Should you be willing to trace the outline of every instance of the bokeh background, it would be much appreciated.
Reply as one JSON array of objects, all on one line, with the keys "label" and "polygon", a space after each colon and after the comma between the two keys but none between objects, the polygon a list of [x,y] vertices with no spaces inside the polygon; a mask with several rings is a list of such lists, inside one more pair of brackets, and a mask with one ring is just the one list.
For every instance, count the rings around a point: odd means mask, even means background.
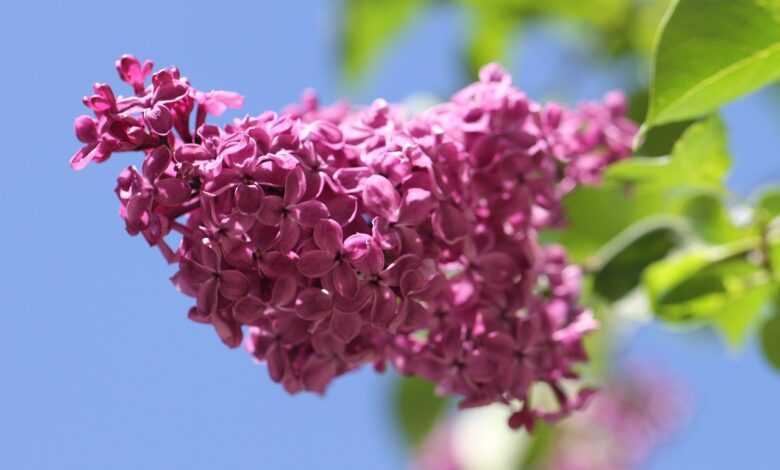
[{"label": "bokeh background", "polygon": [[[227,350],[208,327],[189,322],[185,315],[190,303],[166,281],[172,272],[142,240],[126,237],[112,190],[116,173],[133,157],[122,155],[76,175],[66,162],[79,145],[73,136],[72,119],[83,111],[80,100],[95,80],[118,84],[112,62],[123,52],[154,60],[158,66],[178,65],[199,89],[230,89],[246,95],[245,112],[257,113],[296,101],[304,87],[315,87],[325,103],[343,96],[362,104],[380,95],[393,102],[421,92],[446,97],[467,79],[461,52],[471,24],[463,10],[443,4],[418,13],[357,80],[344,79],[341,35],[343,20],[343,3],[323,0],[243,2],[42,2],[29,0],[0,6],[0,33],[3,149],[0,191],[0,243],[3,262],[0,272],[0,469],[36,469],[403,469],[409,461],[388,404],[392,374],[377,375],[367,369],[335,381],[325,398],[306,395],[291,397],[268,379],[264,367],[255,365],[244,352]],[[683,380],[694,398],[695,415],[683,432],[654,455],[647,469],[776,469],[776,423],[780,421],[780,378],[766,366],[752,342],[739,354],[730,353],[709,333],[679,335],[658,325],[642,328],[622,350],[624,359],[655,362]],[[537,22],[509,36],[507,64],[517,84],[537,99],[555,98],[568,102],[602,96],[605,91],[638,81],[635,64],[598,57],[587,37],[556,22]],[[729,184],[738,195],[747,196],[762,184],[780,180],[780,101],[770,89],[737,101],[724,109],[735,166]]]}]

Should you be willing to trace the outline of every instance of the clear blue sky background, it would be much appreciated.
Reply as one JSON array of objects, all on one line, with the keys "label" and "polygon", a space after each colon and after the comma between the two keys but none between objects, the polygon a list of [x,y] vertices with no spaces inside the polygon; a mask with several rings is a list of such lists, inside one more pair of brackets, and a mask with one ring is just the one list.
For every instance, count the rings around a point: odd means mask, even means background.
[{"label": "clear blue sky background", "polygon": [[[325,399],[309,396],[289,397],[240,351],[225,350],[209,328],[188,322],[185,312],[190,303],[166,281],[172,270],[141,240],[125,236],[112,190],[116,173],[134,157],[116,156],[110,163],[75,174],[66,162],[78,145],[72,133],[72,119],[83,110],[79,99],[95,80],[117,83],[113,60],[126,51],[161,65],[177,64],[199,89],[224,88],[246,94],[246,110],[255,113],[296,100],[302,88],[314,85],[328,102],[341,94],[337,62],[338,2],[317,1],[236,2],[234,8],[218,7],[216,2],[7,2],[0,10],[3,175],[0,181],[0,242],[3,264],[0,273],[0,469],[327,469],[396,470],[406,463],[386,405],[389,377],[361,371],[336,382]],[[627,355],[660,362],[687,381],[697,398],[697,415],[687,432],[653,458],[650,469],[775,469],[780,377],[765,367],[754,344],[735,358],[706,335],[678,336],[653,326],[643,331],[627,349]],[[467,27],[458,12],[443,9],[421,16],[391,49],[354,99],[362,102],[379,95],[395,101],[420,90],[448,94],[459,82],[460,65],[455,52]],[[554,34],[535,32],[513,53],[517,81],[537,97],[567,90],[567,98],[595,97],[620,83],[619,76],[578,64],[582,49],[556,44]],[[775,152],[780,143],[780,104],[768,92],[731,105],[726,112],[736,164],[732,187],[745,194],[761,183],[780,178],[780,163]]]}]

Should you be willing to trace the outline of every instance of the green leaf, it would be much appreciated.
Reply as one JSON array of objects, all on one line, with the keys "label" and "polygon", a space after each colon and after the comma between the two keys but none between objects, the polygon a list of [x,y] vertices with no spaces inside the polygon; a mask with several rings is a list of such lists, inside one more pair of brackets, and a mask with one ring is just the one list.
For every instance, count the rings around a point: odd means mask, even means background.
[{"label": "green leaf", "polygon": [[694,232],[704,241],[715,244],[721,244],[738,240],[748,237],[757,235],[752,227],[737,227],[732,220],[719,194],[704,192],[693,197],[686,201],[682,210],[684,216],[690,221],[690,225]]},{"label": "green leaf", "polygon": [[[665,156],[671,154],[674,145],[688,127],[697,120],[685,120],[687,121],[675,122],[650,128],[643,136],[643,141],[634,153],[645,157],[650,157]],[[629,102],[629,117],[633,120],[638,122],[643,120],[647,113],[649,95],[647,90],[641,90],[631,95]]]},{"label": "green leaf", "polygon": [[670,0],[655,0],[647,1],[633,2],[635,11],[634,18],[629,30],[627,33],[630,37],[633,47],[637,53],[644,56],[648,56],[652,53],[655,39],[657,35],[660,23],[671,2]]},{"label": "green leaf", "polygon": [[401,377],[396,385],[394,392],[394,407],[399,426],[409,446],[414,449],[419,446],[434,427],[438,420],[447,408],[447,400],[434,394],[435,385],[428,381],[413,377]]},{"label": "green leaf", "polygon": [[652,309],[656,316],[663,320],[673,322],[695,322],[709,321],[721,312],[730,308],[730,304],[742,296],[749,295],[752,290],[765,286],[770,281],[762,269],[750,260],[750,256],[756,245],[756,240],[745,240],[735,244],[705,249],[693,249],[670,258],[655,263],[645,270],[642,281],[649,298]]},{"label": "green leaf", "polygon": [[778,311],[777,299],[774,300],[772,316],[762,325],[761,334],[761,343],[765,358],[774,368],[780,371],[780,311]]},{"label": "green leaf", "polygon": [[741,348],[770,298],[773,290],[772,285],[767,283],[747,290],[743,295],[730,296],[719,311],[713,314],[711,321],[729,347],[735,350]]},{"label": "green leaf", "polygon": [[390,41],[426,4],[427,0],[345,0],[345,6],[342,39],[343,65],[347,78],[355,80],[370,66],[375,58]]},{"label": "green leaf", "polygon": [[708,118],[690,125],[674,145],[670,157],[660,157],[650,158],[634,157],[617,163],[607,170],[606,177],[614,181],[651,184],[664,188],[671,188],[678,192],[682,190],[703,189],[721,192],[725,190],[723,184],[731,164],[725,127],[721,119],[715,114]]},{"label": "green leaf", "polygon": [[539,420],[535,427],[534,432],[529,435],[531,439],[519,465],[518,468],[525,470],[533,469],[541,463],[549,456],[550,451],[554,449],[556,436],[554,425]]},{"label": "green leaf", "polygon": [[764,218],[767,222],[773,218],[780,216],[780,188],[772,188],[762,192],[759,197],[756,203],[756,210],[759,211],[758,217]]},{"label": "green leaf", "polygon": [[650,221],[632,226],[619,235],[608,244],[597,257],[600,264],[595,273],[593,289],[606,300],[615,301],[626,295],[639,284],[643,270],[652,263],[663,258],[682,242],[682,237],[679,225],[664,220],[660,221]]},{"label": "green leaf", "polygon": [[649,127],[665,123],[684,120],[713,111],[721,105],[770,83],[780,78],[780,0],[678,0],[671,5],[662,24],[662,30],[655,49],[651,86],[650,107],[645,126]]},{"label": "green leaf", "polygon": [[[599,251],[603,246],[632,224],[648,216],[665,212],[669,206],[669,198],[665,192],[652,187],[636,186],[606,181],[599,187],[582,187],[567,196],[563,201],[568,224],[564,230],[548,231],[544,233],[544,241],[556,242],[564,245],[572,259],[578,262],[584,262]],[[598,218],[598,223],[594,223],[594,216]]]}]

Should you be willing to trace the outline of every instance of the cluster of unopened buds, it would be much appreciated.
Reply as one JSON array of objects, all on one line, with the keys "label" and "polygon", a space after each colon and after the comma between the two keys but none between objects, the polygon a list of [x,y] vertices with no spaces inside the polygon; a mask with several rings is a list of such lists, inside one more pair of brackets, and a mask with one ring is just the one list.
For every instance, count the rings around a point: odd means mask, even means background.
[{"label": "cluster of unopened buds", "polygon": [[[96,84],[84,103],[95,115],[76,118],[76,135],[85,146],[70,159],[73,169],[108,160],[114,152],[142,152],[142,168],[130,166],[119,175],[116,191],[128,234],[142,236],[179,270],[171,279],[181,292],[196,299],[188,318],[211,326],[229,348],[243,344],[256,359],[266,363],[271,378],[292,393],[304,390],[322,393],[334,378],[367,363],[382,371],[389,362],[401,373],[435,381],[441,393],[462,397],[462,407],[502,402],[513,408],[509,425],[531,427],[536,418],[554,419],[579,406],[590,391],[571,392],[562,382],[578,378],[572,366],[586,359],[581,338],[597,326],[590,312],[578,305],[580,270],[567,262],[562,247],[540,245],[538,231],[562,223],[561,198],[579,184],[597,182],[605,166],[629,154],[635,127],[625,116],[625,100],[617,93],[608,94],[603,101],[568,110],[552,103],[541,107],[511,85],[510,76],[496,64],[484,67],[477,82],[456,93],[449,101],[413,115],[380,99],[361,109],[341,104],[322,108],[312,93],[281,113],[268,112],[220,127],[207,123],[205,118],[242,105],[242,96],[226,91],[199,92],[174,67],[152,72],[152,64],[124,55],[116,64],[121,79],[133,87],[134,96],[118,98],[107,84]],[[528,400],[530,385],[548,383],[560,402],[559,412],[537,411]],[[165,240],[174,231],[182,238],[176,248]]]}]

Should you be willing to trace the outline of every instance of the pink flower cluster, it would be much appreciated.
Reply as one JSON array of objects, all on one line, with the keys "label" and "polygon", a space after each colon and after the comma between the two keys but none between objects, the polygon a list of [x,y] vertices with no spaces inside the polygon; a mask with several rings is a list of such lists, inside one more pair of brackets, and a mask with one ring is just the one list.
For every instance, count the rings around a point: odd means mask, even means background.
[{"label": "pink flower cluster", "polygon": [[[115,152],[140,151],[145,155],[140,170],[131,165],[119,175],[116,191],[127,232],[141,235],[179,268],[172,280],[181,292],[196,299],[188,318],[212,325],[225,345],[236,348],[243,340],[254,358],[267,363],[270,376],[292,393],[304,390],[322,393],[335,377],[368,363],[381,370],[390,362],[403,374],[415,374],[436,382],[441,392],[461,396],[465,407],[501,401],[516,407],[510,425],[531,427],[536,417],[555,418],[532,409],[526,393],[534,382],[547,382],[558,393],[562,416],[582,402],[583,394],[570,398],[559,385],[562,380],[576,377],[571,365],[586,359],[580,338],[597,325],[589,312],[577,305],[580,273],[558,246],[542,247],[537,231],[562,223],[561,197],[578,184],[595,182],[606,165],[629,154],[635,127],[625,116],[625,102],[619,93],[569,111],[555,104],[540,106],[511,85],[510,76],[496,64],[484,67],[479,81],[458,92],[450,101],[413,116],[381,100],[357,110],[342,104],[321,108],[312,93],[280,114],[268,112],[220,127],[206,123],[206,117],[242,105],[242,96],[224,91],[199,92],[174,67],[156,71],[146,85],[153,65],[125,55],[116,63],[121,79],[132,86],[135,96],[118,98],[107,84],[97,84],[84,102],[96,115],[76,118],[76,136],[86,145],[70,159],[74,169],[105,161]],[[182,236],[175,250],[165,240],[174,231]]]},{"label": "pink flower cluster", "polygon": [[[587,409],[556,426],[550,443],[537,458],[532,468],[542,470],[629,470],[642,468],[653,453],[670,439],[685,423],[690,415],[690,398],[686,390],[677,381],[654,369],[634,364],[607,380]],[[477,443],[474,447],[479,448],[480,435],[471,435],[473,431],[458,437],[458,419],[447,418],[432,431],[416,454],[412,467],[417,470],[465,470],[469,467],[463,455],[468,455],[468,449],[459,449],[457,445],[464,445],[464,437]],[[516,451],[521,456],[526,457],[529,448],[523,449],[504,449],[505,453]]]},{"label": "pink flower cluster", "polygon": [[635,363],[631,369],[626,369],[624,373],[609,380],[587,410],[566,422],[566,426],[561,426],[556,440],[544,462],[538,468],[554,470],[630,470],[642,467],[655,450],[668,441],[688,420],[691,410],[690,399],[684,387],[664,374],[652,369],[637,367]]}]

